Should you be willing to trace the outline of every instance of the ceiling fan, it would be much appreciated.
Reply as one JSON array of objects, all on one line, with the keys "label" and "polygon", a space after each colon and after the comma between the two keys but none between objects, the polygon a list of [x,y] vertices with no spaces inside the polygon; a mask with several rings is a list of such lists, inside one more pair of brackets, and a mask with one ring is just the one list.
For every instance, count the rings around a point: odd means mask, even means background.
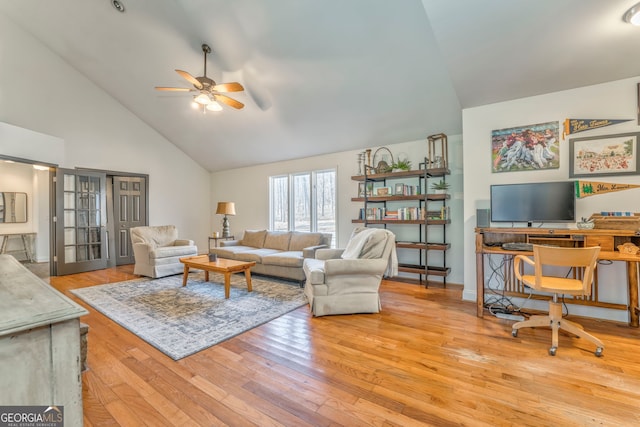
[{"label": "ceiling fan", "polygon": [[224,83],[218,84],[213,80],[206,76],[207,62],[206,60],[207,54],[211,53],[211,48],[206,44],[202,44],[202,50],[204,54],[204,76],[196,77],[185,71],[176,69],[177,73],[194,86],[194,88],[166,87],[155,87],[156,90],[163,91],[194,92],[198,92],[194,97],[195,106],[202,106],[203,110],[216,111],[221,111],[222,107],[220,102],[237,109],[242,109],[244,104],[234,99],[222,94],[221,92],[239,92],[244,90],[243,86],[238,82]]}]

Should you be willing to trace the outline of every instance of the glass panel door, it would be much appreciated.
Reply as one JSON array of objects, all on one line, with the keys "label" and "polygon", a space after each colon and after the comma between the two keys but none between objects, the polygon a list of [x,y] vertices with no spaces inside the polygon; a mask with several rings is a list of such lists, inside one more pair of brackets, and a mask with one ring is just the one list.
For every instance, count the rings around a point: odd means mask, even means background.
[{"label": "glass panel door", "polygon": [[56,271],[57,275],[63,275],[106,268],[107,256],[105,243],[106,201],[105,192],[106,174],[102,173],[62,169],[58,169],[56,177],[56,251],[55,255]]}]

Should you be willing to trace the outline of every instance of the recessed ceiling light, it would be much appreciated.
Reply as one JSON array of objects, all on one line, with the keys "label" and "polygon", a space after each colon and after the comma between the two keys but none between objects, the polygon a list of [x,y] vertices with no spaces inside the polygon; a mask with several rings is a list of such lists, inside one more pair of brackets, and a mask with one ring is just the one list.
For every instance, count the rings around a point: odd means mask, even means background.
[{"label": "recessed ceiling light", "polygon": [[640,26],[640,3],[638,3],[631,8],[625,13],[623,17],[624,21],[636,26]]},{"label": "recessed ceiling light", "polygon": [[111,2],[114,8],[120,12],[123,13],[125,12],[125,8],[123,4],[123,3],[118,0],[112,0],[112,2]]}]

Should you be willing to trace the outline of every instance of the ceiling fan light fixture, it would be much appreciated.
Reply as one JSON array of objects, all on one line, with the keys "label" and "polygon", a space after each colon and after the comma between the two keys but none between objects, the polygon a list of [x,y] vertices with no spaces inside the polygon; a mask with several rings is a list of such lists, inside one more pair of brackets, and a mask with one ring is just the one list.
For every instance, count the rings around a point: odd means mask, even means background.
[{"label": "ceiling fan light fixture", "polygon": [[635,26],[640,26],[640,3],[638,3],[628,10],[624,15],[624,21],[631,24]]},{"label": "ceiling fan light fixture", "polygon": [[223,108],[222,107],[218,102],[214,101],[213,101],[207,105],[206,108],[209,111],[213,111],[215,112],[222,111]]},{"label": "ceiling fan light fixture", "polygon": [[200,95],[195,96],[194,101],[199,104],[205,106],[211,103],[212,101],[208,95],[209,94],[203,93],[198,94]]}]

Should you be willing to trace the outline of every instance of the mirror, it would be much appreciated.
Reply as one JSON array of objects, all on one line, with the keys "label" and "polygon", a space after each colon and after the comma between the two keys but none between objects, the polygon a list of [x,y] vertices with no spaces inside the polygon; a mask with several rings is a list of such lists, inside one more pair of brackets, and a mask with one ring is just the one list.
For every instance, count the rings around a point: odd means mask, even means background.
[{"label": "mirror", "polygon": [[0,223],[23,223],[27,222],[27,194],[22,192],[0,192]]}]

